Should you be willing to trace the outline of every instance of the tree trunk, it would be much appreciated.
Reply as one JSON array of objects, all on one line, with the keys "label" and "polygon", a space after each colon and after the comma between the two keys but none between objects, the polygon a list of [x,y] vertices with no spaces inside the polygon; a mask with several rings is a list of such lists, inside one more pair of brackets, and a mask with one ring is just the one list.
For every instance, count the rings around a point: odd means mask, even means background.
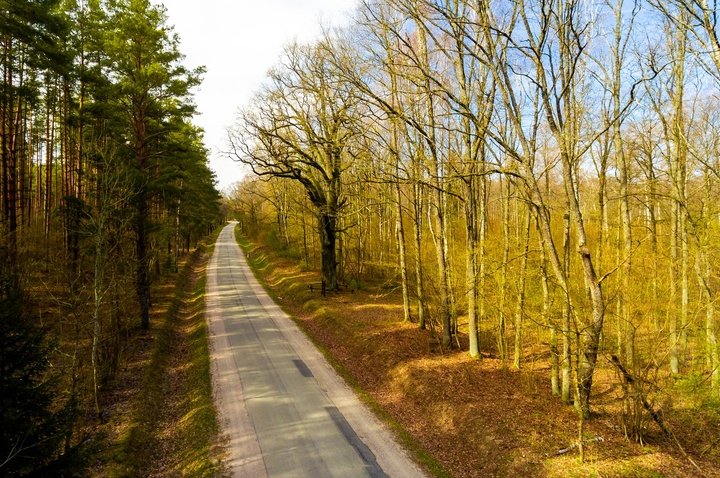
[{"label": "tree trunk", "polygon": [[321,243],[321,267],[322,277],[328,290],[337,290],[338,286],[337,275],[336,242],[336,218],[334,214],[321,213],[319,217],[319,228]]},{"label": "tree trunk", "polygon": [[[401,167],[400,144],[400,127],[399,120],[395,115],[391,118],[392,146],[392,155],[394,159],[395,175],[393,187],[394,187],[396,212],[396,235],[398,250],[398,258],[401,277],[401,283],[403,303],[403,314],[405,323],[411,321],[407,260],[406,253],[405,232],[405,228],[403,220],[403,210],[402,193],[400,185]],[[389,72],[391,83],[391,100],[392,108],[397,109],[399,104],[397,97],[398,93],[397,76],[394,67],[389,67]],[[388,59],[388,65],[392,65],[392,60]]]},{"label": "tree trunk", "polygon": [[450,348],[452,344],[452,320],[450,282],[448,262],[448,246],[445,203],[446,195],[439,187],[436,190],[436,200],[437,200],[435,217],[436,227],[431,229],[436,249],[436,256],[438,271],[440,301],[439,310],[439,317],[442,328],[442,346],[446,348]]},{"label": "tree trunk", "polygon": [[479,205],[478,258],[478,262],[477,305],[478,316],[477,321],[479,330],[479,325],[486,317],[485,313],[486,299],[485,295],[486,267],[486,247],[488,222],[487,205],[487,178],[483,173],[479,179]]},{"label": "tree trunk", "polygon": [[[567,404],[571,402],[572,359],[571,322],[571,304],[569,290],[565,289],[563,293],[562,326],[563,341],[562,362],[562,370],[561,397],[563,402]],[[565,277],[569,277],[571,268],[570,267],[570,209],[568,203],[564,216],[563,253],[563,273]]]},{"label": "tree trunk", "polygon": [[502,181],[501,179],[501,188],[503,183],[508,187],[504,192],[501,191],[502,222],[503,234],[503,252],[500,283],[499,318],[497,343],[498,341],[498,350],[503,367],[507,366],[508,354],[508,349],[506,333],[507,321],[506,307],[507,297],[507,280],[509,263],[510,243],[510,192],[511,186],[509,177]]},{"label": "tree trunk", "polygon": [[[93,396],[96,415],[99,421],[101,418],[101,412],[99,400],[99,347],[102,331],[100,314],[104,292],[104,252],[105,252],[103,236],[104,232],[101,224],[96,232],[95,245],[94,279],[93,290],[94,296],[93,319],[93,327],[91,353],[91,360],[93,383]],[[99,214],[103,214],[100,210]]]},{"label": "tree trunk", "polygon": [[478,295],[479,297],[478,288],[478,226],[477,215],[478,211],[477,196],[478,192],[475,183],[474,171],[471,171],[470,177],[465,179],[466,191],[465,202],[467,258],[466,280],[468,321],[469,353],[471,357],[476,358],[480,357],[478,327]]},{"label": "tree trunk", "polygon": [[[681,326],[679,342],[680,356],[680,365],[683,367],[687,359],[688,334],[689,320],[689,259],[688,236],[687,227],[688,229],[686,214],[682,213],[680,216],[680,229],[681,245],[680,249],[681,253]],[[684,180],[682,185],[685,186]]]},{"label": "tree trunk", "polygon": [[[624,347],[626,362],[631,368],[634,364],[635,346],[635,325],[632,319],[632,302],[631,298],[632,280],[632,228],[629,201],[628,178],[628,165],[624,163],[621,183],[621,205],[623,237],[623,256],[622,279],[622,292],[621,296],[622,310],[622,317],[625,335]],[[622,162],[626,163],[624,157]]]},{"label": "tree trunk", "polygon": [[526,282],[527,268],[529,251],[530,233],[531,209],[527,208],[526,216],[524,226],[524,246],[520,269],[520,282],[518,286],[517,308],[515,313],[514,332],[514,350],[513,367],[519,370],[521,366],[522,354],[522,319],[525,312]]},{"label": "tree trunk", "polygon": [[670,266],[669,271],[671,304],[668,310],[669,334],[668,338],[669,344],[669,355],[670,369],[671,373],[675,375],[679,374],[678,336],[677,331],[678,319],[676,306],[678,294],[678,275],[677,267],[679,262],[678,245],[680,206],[677,201],[673,201],[672,215],[671,220],[670,247]]},{"label": "tree trunk", "polygon": [[590,398],[594,372],[605,313],[605,302],[601,285],[598,280],[591,255],[587,245],[587,241],[583,217],[577,193],[577,181],[572,170],[570,160],[565,153],[561,152],[561,159],[563,166],[563,172],[578,239],[578,252],[580,256],[584,274],[585,284],[589,291],[591,306],[591,312],[590,323],[585,325],[582,331],[580,344],[581,348],[580,362],[578,366],[580,410],[585,418],[590,418]]},{"label": "tree trunk", "polygon": [[[441,158],[438,152],[438,144],[436,138],[436,116],[433,91],[429,78],[425,77],[422,85],[427,119],[427,126],[428,148],[430,152],[430,168],[435,190],[435,213],[428,223],[432,226],[434,218],[435,228],[431,230],[436,249],[436,256],[438,268],[439,290],[440,295],[439,318],[442,328],[442,346],[448,348],[452,345],[452,313],[451,306],[452,302],[448,261],[447,212],[447,195],[443,188],[443,176]],[[430,71],[430,63],[427,45],[426,32],[424,26],[419,26],[418,31],[420,61],[424,70]]]},{"label": "tree trunk", "polygon": [[[5,131],[3,131],[3,151],[4,159],[3,164],[5,168],[6,179],[5,188],[5,210],[7,225],[7,233],[10,264],[16,264],[17,248],[17,145],[17,123],[16,116],[19,112],[19,102],[12,93],[5,93],[4,116]],[[15,87],[13,80],[14,74],[13,65],[12,40],[8,40],[10,52],[6,70],[7,78],[5,82],[11,92]]]},{"label": "tree trunk", "polygon": [[151,327],[149,319],[151,298],[150,297],[150,287],[149,264],[147,234],[147,215],[148,211],[147,198],[147,194],[144,186],[141,186],[136,198],[137,202],[137,208],[135,222],[136,244],[136,287],[140,309],[140,325],[143,330],[147,330]]},{"label": "tree trunk", "polygon": [[414,240],[416,252],[415,268],[417,304],[418,325],[421,330],[426,329],[426,306],[424,290],[424,268],[422,260],[423,224],[423,189],[418,179],[413,185],[413,205],[414,219],[413,223],[414,231]]},{"label": "tree trunk", "polygon": [[701,291],[701,299],[705,299],[705,336],[706,362],[711,374],[711,388],[716,392],[720,391],[720,351],[718,348],[718,344],[716,332],[715,305],[713,290],[711,287],[711,267],[707,257],[707,253],[698,240],[698,255],[695,266],[696,274]]},{"label": "tree trunk", "polygon": [[396,207],[396,228],[398,251],[398,258],[401,277],[401,283],[403,302],[403,314],[405,322],[411,322],[409,291],[405,236],[405,230],[403,222],[402,213],[403,209],[402,204],[402,198],[399,181],[395,183]]},{"label": "tree trunk", "polygon": [[53,203],[53,157],[52,153],[55,148],[55,122],[50,118],[54,116],[54,111],[55,107],[53,99],[54,86],[50,84],[49,78],[45,85],[48,91],[46,106],[46,129],[45,134],[47,139],[46,144],[45,164],[44,219],[44,229],[46,245],[46,252],[49,257],[49,246],[51,223],[51,214]]},{"label": "tree trunk", "polygon": [[[174,268],[174,272],[177,273],[179,272],[179,259],[180,251],[179,253],[180,243],[180,200],[179,197],[176,203],[175,220],[174,247],[174,256],[173,260]],[[180,190],[182,191],[183,182],[181,178],[180,183]]]},{"label": "tree trunk", "polygon": [[[536,229],[538,233],[538,240],[541,254],[540,261],[541,282],[543,294],[542,316],[543,320],[550,332],[550,350],[551,368],[550,373],[551,391],[554,396],[560,396],[560,356],[558,346],[558,327],[555,320],[552,319],[550,288],[546,247],[540,229],[539,223],[536,222]],[[536,210],[536,221],[539,221]]]}]

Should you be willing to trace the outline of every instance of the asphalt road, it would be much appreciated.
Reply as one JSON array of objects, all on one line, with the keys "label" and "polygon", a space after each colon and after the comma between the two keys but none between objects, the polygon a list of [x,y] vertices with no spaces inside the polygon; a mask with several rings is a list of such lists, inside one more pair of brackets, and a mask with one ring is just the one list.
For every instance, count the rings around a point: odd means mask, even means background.
[{"label": "asphalt road", "polygon": [[268,477],[374,477],[425,477],[423,473],[407,456],[388,431],[364,406],[303,334],[269,297],[255,279],[233,237],[234,223],[230,223],[220,234],[207,271],[206,312],[210,333],[214,394],[228,448],[227,463],[233,476],[257,478]]}]

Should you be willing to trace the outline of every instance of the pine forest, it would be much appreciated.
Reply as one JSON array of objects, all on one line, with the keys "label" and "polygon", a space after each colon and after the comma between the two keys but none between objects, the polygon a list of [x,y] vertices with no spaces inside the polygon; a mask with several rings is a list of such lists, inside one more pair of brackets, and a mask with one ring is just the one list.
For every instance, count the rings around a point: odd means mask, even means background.
[{"label": "pine forest", "polygon": [[[132,330],[149,329],[153,286],[159,277],[178,268],[178,259],[222,219],[219,196],[206,160],[201,131],[191,123],[194,108],[192,90],[201,81],[202,69],[190,70],[183,66],[177,40],[162,10],[145,0],[112,1],[4,0],[0,3],[0,62],[3,80],[0,96],[1,183],[0,268],[0,476],[24,475],[60,457],[69,462],[86,436],[83,423],[88,415],[103,419],[100,392],[121,368]],[[49,468],[39,474],[52,477],[57,471]]]}]

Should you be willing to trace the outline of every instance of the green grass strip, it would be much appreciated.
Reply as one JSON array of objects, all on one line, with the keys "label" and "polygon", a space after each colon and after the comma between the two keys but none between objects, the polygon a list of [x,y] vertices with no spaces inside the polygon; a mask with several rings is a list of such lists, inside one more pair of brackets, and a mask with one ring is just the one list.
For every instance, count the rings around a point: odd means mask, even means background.
[{"label": "green grass strip", "polygon": [[[177,424],[180,430],[178,445],[171,449],[172,455],[161,457],[172,465],[174,476],[217,476],[222,470],[219,458],[217,413],[213,402],[207,325],[204,317],[205,303],[205,275],[192,283],[194,269],[205,265],[214,247],[202,242],[191,255],[181,271],[175,285],[175,295],[156,333],[149,362],[146,366],[141,388],[134,400],[133,415],[128,431],[121,439],[110,475],[114,477],[127,477],[144,476],[155,458],[154,449],[161,416],[160,411],[168,399],[180,402],[182,416]],[[178,327],[184,325],[191,328],[186,340],[188,364],[181,386],[181,397],[168,397],[169,383],[168,377],[171,353],[176,353],[178,348],[174,342]],[[214,242],[219,230],[206,240]],[[189,322],[180,320],[187,315]]]}]

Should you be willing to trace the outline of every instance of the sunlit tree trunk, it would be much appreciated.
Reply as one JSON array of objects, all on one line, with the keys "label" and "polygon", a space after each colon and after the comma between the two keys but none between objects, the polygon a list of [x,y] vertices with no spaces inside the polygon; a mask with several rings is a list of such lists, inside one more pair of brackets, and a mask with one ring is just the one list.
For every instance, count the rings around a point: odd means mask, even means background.
[{"label": "sunlit tree trunk", "polygon": [[530,240],[531,212],[530,208],[527,208],[524,224],[524,241],[520,268],[517,300],[514,324],[514,346],[513,367],[520,370],[522,358],[522,340],[523,316],[525,312],[526,282]]},{"label": "sunlit tree trunk", "polygon": [[[671,296],[674,307],[669,307],[669,352],[670,369],[673,374],[678,374],[684,360],[688,306],[688,251],[685,215],[683,209],[686,195],[687,157],[687,145],[685,139],[684,94],[686,45],[687,33],[684,26],[678,26],[673,35],[668,37],[667,42],[672,59],[672,84],[668,86],[671,92],[670,99],[672,111],[667,134],[672,146],[668,163],[672,188],[671,248],[670,279]],[[664,115],[660,108],[655,107],[658,113]]]},{"label": "sunlit tree trunk", "polygon": [[415,281],[417,300],[417,309],[418,325],[420,329],[425,329],[427,317],[426,310],[425,285],[425,271],[423,263],[423,257],[422,248],[423,240],[424,196],[424,189],[420,181],[420,168],[416,159],[414,160],[415,178],[412,185],[413,197],[413,236],[416,255],[415,260]]},{"label": "sunlit tree trunk", "polygon": [[501,179],[501,199],[503,240],[502,238],[503,250],[502,261],[500,275],[500,292],[498,326],[498,334],[497,338],[499,355],[503,365],[507,364],[508,357],[507,334],[507,298],[508,294],[507,287],[510,252],[511,235],[510,228],[510,211],[511,181],[509,177]]},{"label": "sunlit tree trunk", "polygon": [[[426,76],[422,81],[422,93],[426,111],[427,130],[431,178],[434,190],[434,201],[430,206],[429,211],[432,215],[430,231],[435,245],[439,284],[439,319],[442,329],[442,347],[449,348],[452,344],[452,293],[450,285],[450,273],[448,259],[447,196],[445,190],[443,164],[441,164],[442,159],[439,154],[436,134],[437,128],[434,98],[430,81]],[[429,58],[424,27],[418,28],[419,56],[423,70],[429,71]]]},{"label": "sunlit tree trunk", "polygon": [[[556,321],[552,316],[550,282],[548,267],[548,262],[546,248],[541,234],[538,234],[538,238],[540,253],[540,275],[543,296],[542,305],[542,313],[543,321],[549,331],[550,337],[550,360],[551,364],[550,371],[551,393],[556,396],[561,396],[560,377],[560,358],[558,336],[558,327]],[[539,224],[536,223],[536,229],[539,229]]]},{"label": "sunlit tree trunk", "polygon": [[401,277],[401,284],[403,304],[403,313],[404,321],[409,322],[411,321],[409,290],[407,261],[405,227],[403,221],[403,213],[402,196],[399,181],[394,186],[397,204],[396,209],[396,228],[398,251],[398,258]]},{"label": "sunlit tree trunk", "polygon": [[[403,217],[403,200],[401,186],[401,162],[400,143],[401,139],[400,130],[401,126],[399,118],[394,115],[391,119],[391,154],[394,160],[395,177],[393,186],[395,198],[396,230],[396,239],[398,251],[398,257],[401,279],[401,283],[403,306],[403,316],[405,322],[410,322],[411,318],[407,262],[405,228]],[[395,69],[391,59],[388,59],[388,73],[390,77],[390,87],[391,105],[394,110],[399,110],[398,89],[398,81]]]},{"label": "sunlit tree trunk", "polygon": [[[572,316],[572,308],[569,289],[565,288],[563,292],[562,317],[562,329],[563,343],[562,354],[561,397],[564,402],[569,404],[571,400],[573,368],[572,351],[573,336],[571,328]],[[571,271],[570,240],[571,236],[570,221],[570,208],[568,203],[563,218],[563,257],[562,268],[564,276],[569,278]]]},{"label": "sunlit tree trunk", "polygon": [[478,328],[479,312],[479,303],[478,283],[480,274],[478,261],[480,253],[479,249],[478,212],[478,202],[477,197],[479,192],[476,183],[475,170],[470,170],[470,177],[464,180],[465,188],[465,204],[466,238],[467,251],[465,288],[467,296],[467,303],[469,350],[470,357],[480,357]]}]

